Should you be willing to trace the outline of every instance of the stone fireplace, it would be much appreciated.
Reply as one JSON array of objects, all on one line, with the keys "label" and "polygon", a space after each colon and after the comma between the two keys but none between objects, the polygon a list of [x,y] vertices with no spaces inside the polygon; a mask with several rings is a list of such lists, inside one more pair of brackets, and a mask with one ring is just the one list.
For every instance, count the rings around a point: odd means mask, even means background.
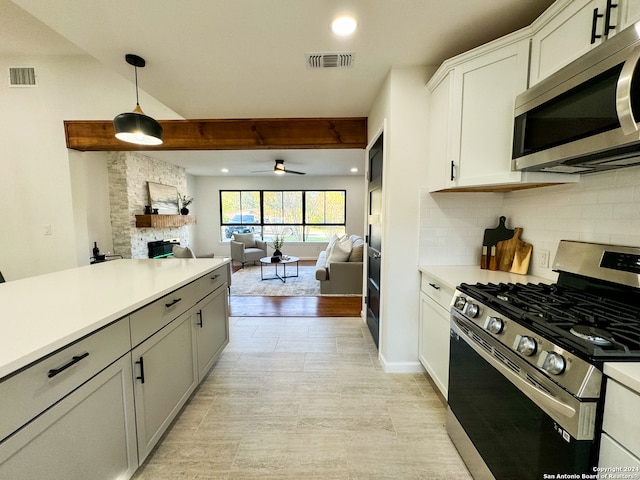
[{"label": "stone fireplace", "polygon": [[187,175],[185,169],[147,156],[138,152],[115,152],[110,154],[108,166],[111,219],[114,251],[126,258],[148,258],[148,242],[170,238],[179,238],[182,245],[190,245],[190,231],[188,227],[165,228],[136,228],[135,215],[143,214],[145,205],[149,205],[147,182],[153,182],[176,187],[179,193],[187,194]]}]

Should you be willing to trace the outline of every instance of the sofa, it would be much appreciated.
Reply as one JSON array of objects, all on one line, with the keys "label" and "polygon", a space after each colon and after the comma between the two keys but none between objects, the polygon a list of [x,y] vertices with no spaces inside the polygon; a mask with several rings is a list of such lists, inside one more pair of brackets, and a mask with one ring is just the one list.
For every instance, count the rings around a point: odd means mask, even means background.
[{"label": "sofa", "polygon": [[319,254],[316,264],[315,277],[320,283],[321,294],[362,294],[364,242],[363,238],[357,235],[338,237],[334,235],[330,240],[326,249]]}]

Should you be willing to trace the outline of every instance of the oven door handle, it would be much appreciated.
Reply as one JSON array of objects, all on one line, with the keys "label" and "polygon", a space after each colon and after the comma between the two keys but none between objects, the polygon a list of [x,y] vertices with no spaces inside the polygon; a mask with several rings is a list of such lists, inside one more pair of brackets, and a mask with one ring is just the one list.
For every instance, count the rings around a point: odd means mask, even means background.
[{"label": "oven door handle", "polygon": [[472,342],[467,341],[466,335],[462,331],[461,332],[453,320],[451,323],[452,327],[456,333],[464,342],[517,387],[532,400],[540,406],[568,418],[573,417],[576,413],[575,409],[545,392],[540,390],[515,373],[480,347]]},{"label": "oven door handle", "polygon": [[637,64],[640,59],[640,47],[636,47],[627,58],[619,75],[616,87],[616,109],[621,129],[624,135],[629,135],[638,132],[639,128],[633,114],[632,103],[632,87],[633,75]]}]

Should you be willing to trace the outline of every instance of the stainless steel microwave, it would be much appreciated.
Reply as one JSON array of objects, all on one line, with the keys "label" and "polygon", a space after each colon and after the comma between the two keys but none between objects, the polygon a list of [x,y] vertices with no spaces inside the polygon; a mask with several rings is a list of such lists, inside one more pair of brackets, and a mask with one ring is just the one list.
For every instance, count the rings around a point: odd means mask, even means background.
[{"label": "stainless steel microwave", "polygon": [[518,96],[516,100],[512,164],[513,170],[569,173],[589,173],[631,166],[640,164],[640,40],[640,21],[619,33]]}]

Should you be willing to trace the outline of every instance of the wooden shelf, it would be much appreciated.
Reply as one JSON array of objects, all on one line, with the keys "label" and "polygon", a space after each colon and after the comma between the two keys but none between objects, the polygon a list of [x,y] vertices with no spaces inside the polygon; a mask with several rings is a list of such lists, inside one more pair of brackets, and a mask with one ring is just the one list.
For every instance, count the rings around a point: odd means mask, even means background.
[{"label": "wooden shelf", "polygon": [[195,216],[187,215],[179,215],[159,214],[155,215],[151,214],[152,215],[136,215],[136,228],[166,228],[179,227],[196,224],[196,220]]}]

